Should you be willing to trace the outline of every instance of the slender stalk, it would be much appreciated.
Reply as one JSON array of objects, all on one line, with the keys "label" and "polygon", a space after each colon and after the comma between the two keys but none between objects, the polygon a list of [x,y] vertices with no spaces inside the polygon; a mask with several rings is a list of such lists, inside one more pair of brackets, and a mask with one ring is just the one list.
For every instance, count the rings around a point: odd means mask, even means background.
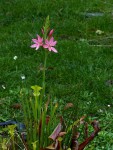
[{"label": "slender stalk", "polygon": [[46,50],[45,52],[45,58],[44,63],[43,76],[42,89],[43,87],[42,92],[43,92],[42,96],[46,95],[45,94],[45,82],[46,70],[46,66],[47,58],[47,54],[48,54]]},{"label": "slender stalk", "polygon": [[35,111],[35,121],[37,124],[38,118],[38,96],[35,96],[35,109],[32,111]]},{"label": "slender stalk", "polygon": [[12,138],[13,150],[15,150],[14,138],[14,134],[12,137]]},{"label": "slender stalk", "polygon": [[30,98],[30,103],[33,115],[34,118],[33,118],[35,121],[35,112],[34,107],[35,109],[35,103],[34,105],[33,99]]},{"label": "slender stalk", "polygon": [[39,101],[40,105],[40,110],[42,106],[42,98],[44,101],[45,90],[46,82],[45,84],[46,72],[46,66],[48,53],[49,52],[45,51],[45,55],[44,64],[43,74],[42,85],[42,90],[40,98],[40,103]]},{"label": "slender stalk", "polygon": [[[38,115],[41,115],[41,108],[43,108],[42,104],[42,100],[44,100],[45,90],[46,82],[45,84],[46,72],[46,65],[48,52],[46,51],[45,50],[45,55],[44,64],[43,75],[42,86],[42,90],[40,100],[39,104],[40,102],[39,110],[40,108],[40,114]],[[42,119],[41,125],[41,129],[40,142],[40,149],[42,145],[43,146],[44,146],[43,143],[44,132],[45,128],[45,124],[46,114],[45,110],[42,110],[42,114],[41,121]]]},{"label": "slender stalk", "polygon": [[44,138],[45,140],[44,136],[47,136],[45,135],[44,134],[45,129],[46,131],[46,121],[45,123],[46,117],[46,111],[44,109],[42,113],[42,116],[41,120],[42,118],[41,124],[41,128],[40,141],[40,148],[44,148],[45,144]]}]

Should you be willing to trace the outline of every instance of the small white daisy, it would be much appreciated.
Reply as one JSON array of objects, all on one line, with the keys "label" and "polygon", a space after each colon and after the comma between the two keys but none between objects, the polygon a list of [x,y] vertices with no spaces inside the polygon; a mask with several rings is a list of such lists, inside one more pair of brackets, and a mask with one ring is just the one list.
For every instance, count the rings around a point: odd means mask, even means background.
[{"label": "small white daisy", "polygon": [[109,107],[111,107],[111,105],[106,105]]},{"label": "small white daisy", "polygon": [[7,89],[6,88],[3,84],[2,87],[3,89]]},{"label": "small white daisy", "polygon": [[14,56],[13,59],[15,60],[19,57],[16,56]]},{"label": "small white daisy", "polygon": [[21,79],[24,80],[25,80],[25,75],[21,75]]},{"label": "small white daisy", "polygon": [[96,30],[96,34],[99,34],[100,35],[104,33],[104,31],[98,30]]},{"label": "small white daisy", "polygon": [[80,38],[81,43],[82,42],[85,42],[87,40],[85,39]]},{"label": "small white daisy", "polygon": [[101,109],[99,109],[98,112],[103,113],[103,110]]}]

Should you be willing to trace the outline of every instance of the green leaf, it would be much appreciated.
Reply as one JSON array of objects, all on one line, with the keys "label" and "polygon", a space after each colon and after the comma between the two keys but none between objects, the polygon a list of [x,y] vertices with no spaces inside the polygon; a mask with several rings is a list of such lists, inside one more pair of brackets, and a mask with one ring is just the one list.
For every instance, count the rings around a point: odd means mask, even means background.
[{"label": "green leaf", "polygon": [[64,139],[62,137],[58,137],[58,141],[60,142]]},{"label": "green leaf", "polygon": [[50,26],[50,23],[49,16],[47,16],[45,21],[44,30],[44,34],[45,40]]},{"label": "green leaf", "polygon": [[13,136],[15,132],[15,127],[16,129],[17,125],[9,125],[8,128],[9,131],[7,132],[12,136]]},{"label": "green leaf", "polygon": [[33,88],[34,94],[33,92],[34,96],[39,96],[40,94],[40,90],[43,88],[37,85],[34,86],[31,86],[32,90]]},{"label": "green leaf", "polygon": [[36,141],[32,143],[33,149],[34,150],[36,150],[37,146],[37,142],[39,141]]}]

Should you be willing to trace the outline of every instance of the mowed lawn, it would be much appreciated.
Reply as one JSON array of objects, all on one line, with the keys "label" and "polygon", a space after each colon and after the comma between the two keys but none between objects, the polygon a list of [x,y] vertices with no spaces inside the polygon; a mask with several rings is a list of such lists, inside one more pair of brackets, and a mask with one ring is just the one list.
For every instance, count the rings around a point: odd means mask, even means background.
[{"label": "mowed lawn", "polygon": [[[14,103],[19,103],[19,93],[21,88],[24,87],[30,89],[31,85],[41,85],[42,77],[41,67],[42,67],[44,58],[43,54],[43,50],[36,51],[30,48],[32,38],[35,38],[37,33],[41,35],[41,29],[48,14],[50,16],[51,28],[54,29],[54,37],[58,42],[56,48],[58,50],[58,54],[52,53],[49,54],[47,62],[46,79],[46,93],[51,95],[51,99],[59,101],[59,108],[64,106],[67,103],[73,103],[75,107],[73,110],[73,114],[78,118],[86,114],[89,118],[89,120],[95,119],[99,121],[101,127],[101,131],[96,139],[91,143],[90,148],[88,147],[85,149],[103,150],[112,150],[113,148],[113,100],[113,0],[46,0],[1,0],[0,5],[0,70],[0,121],[11,119],[19,119],[22,113],[21,110],[14,110],[10,107]],[[25,80],[22,80],[21,76],[25,76]],[[17,56],[17,60],[14,60],[14,56]],[[99,35],[98,30],[102,31]]]}]

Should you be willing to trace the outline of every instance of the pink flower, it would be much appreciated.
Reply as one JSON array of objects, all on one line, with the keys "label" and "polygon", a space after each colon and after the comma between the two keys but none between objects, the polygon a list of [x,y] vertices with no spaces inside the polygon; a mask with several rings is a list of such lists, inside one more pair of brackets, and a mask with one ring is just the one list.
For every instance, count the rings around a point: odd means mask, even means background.
[{"label": "pink flower", "polygon": [[37,34],[37,39],[32,39],[32,41],[36,44],[31,45],[31,48],[36,48],[37,51],[41,45],[42,47],[43,45],[43,38],[42,38],[38,35]]},{"label": "pink flower", "polygon": [[53,34],[54,30],[53,29],[51,30],[50,31],[48,35],[49,38],[51,38]]},{"label": "pink flower", "polygon": [[54,41],[54,38],[52,36],[48,41],[46,38],[45,43],[43,46],[43,47],[49,49],[47,50],[52,51],[56,53],[57,53],[57,50],[53,47],[56,45],[57,41]]}]

